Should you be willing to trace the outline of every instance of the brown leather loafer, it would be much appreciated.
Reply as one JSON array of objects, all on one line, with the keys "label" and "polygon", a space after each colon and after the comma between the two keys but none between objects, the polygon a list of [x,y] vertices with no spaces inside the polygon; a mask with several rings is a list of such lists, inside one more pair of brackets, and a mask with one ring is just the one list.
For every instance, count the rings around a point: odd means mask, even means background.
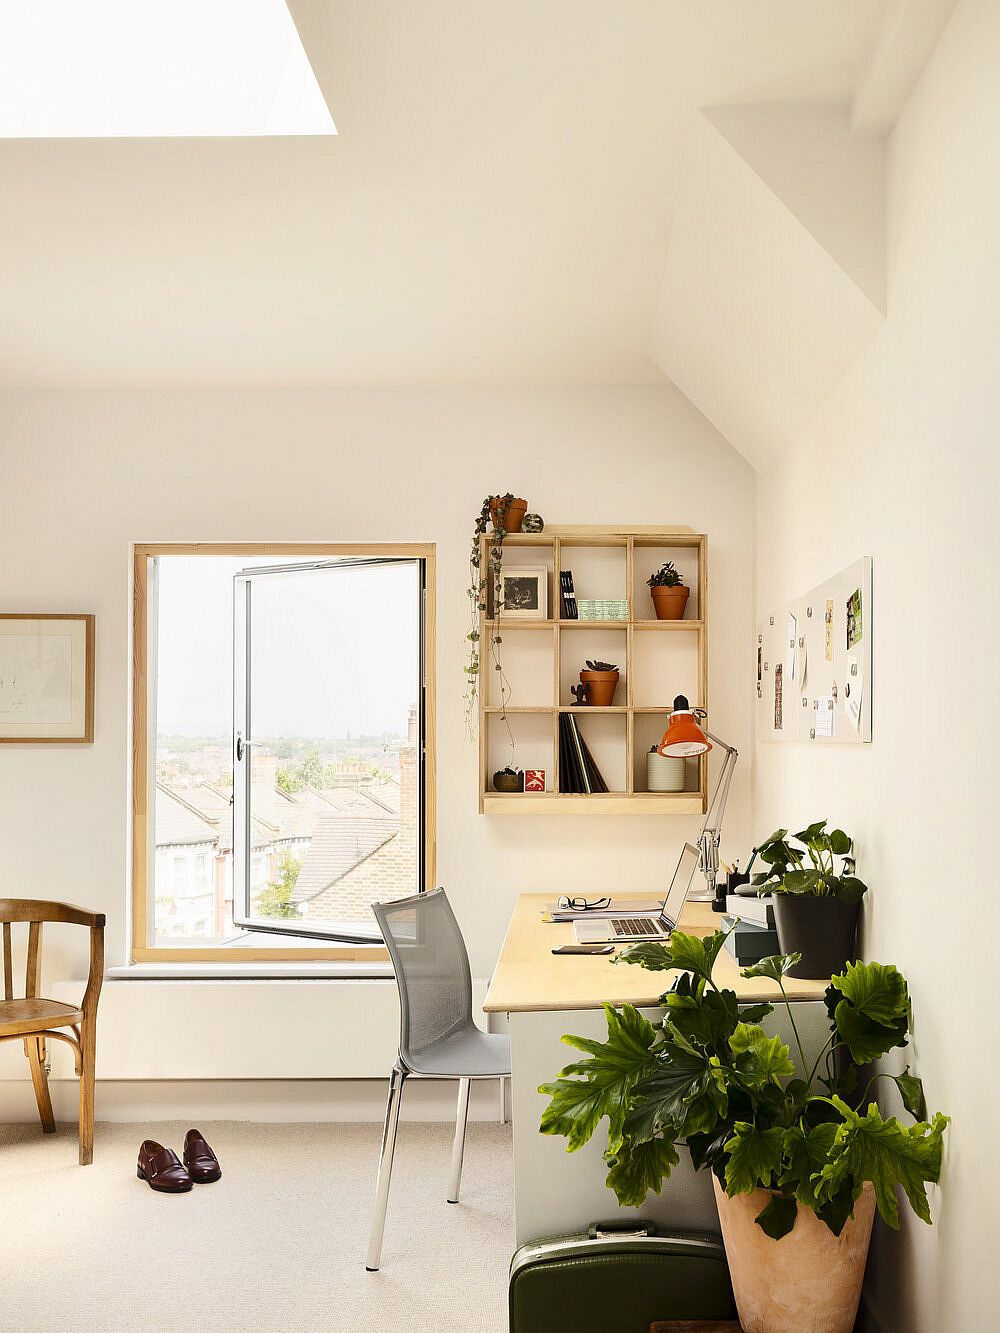
[{"label": "brown leather loafer", "polygon": [[174,1151],[152,1140],[147,1140],[140,1144],[137,1167],[137,1177],[144,1180],[155,1191],[172,1193],[189,1191],[192,1187],[192,1178]]},{"label": "brown leather loafer", "polygon": [[222,1174],[220,1165],[213,1151],[198,1130],[191,1128],[186,1134],[184,1143],[183,1160],[191,1179],[195,1183],[209,1183],[219,1180]]}]

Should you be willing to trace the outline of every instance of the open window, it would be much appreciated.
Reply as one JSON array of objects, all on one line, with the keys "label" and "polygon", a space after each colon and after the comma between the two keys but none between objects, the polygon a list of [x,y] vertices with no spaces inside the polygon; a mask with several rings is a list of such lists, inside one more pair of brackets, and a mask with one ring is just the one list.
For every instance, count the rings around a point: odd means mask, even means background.
[{"label": "open window", "polygon": [[[424,709],[422,657],[422,569],[419,560],[384,558],[338,560],[243,570],[234,577],[234,923],[250,931],[364,943],[381,941],[370,910],[371,902],[407,896],[423,889],[423,797]],[[364,785],[321,757],[335,739],[367,745],[389,735],[406,737],[396,748],[395,783],[379,790],[377,764],[365,772],[376,780]],[[291,768],[279,766],[291,738],[304,743],[307,757]]]},{"label": "open window", "polygon": [[138,961],[372,959],[382,946],[369,904],[409,896],[433,881],[433,547],[136,547],[133,731],[133,957]]}]

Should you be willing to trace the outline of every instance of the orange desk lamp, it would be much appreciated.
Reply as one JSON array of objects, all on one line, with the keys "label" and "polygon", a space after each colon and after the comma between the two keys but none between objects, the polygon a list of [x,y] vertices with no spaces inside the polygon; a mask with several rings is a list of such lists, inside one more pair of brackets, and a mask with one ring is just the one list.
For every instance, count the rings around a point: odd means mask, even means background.
[{"label": "orange desk lamp", "polygon": [[708,895],[689,895],[690,901],[711,901],[715,899],[719,862],[719,846],[723,819],[733,773],[738,759],[737,751],[698,723],[707,716],[705,710],[691,706],[685,695],[677,695],[674,700],[667,727],[656,752],[667,757],[696,757],[713,749],[713,743],[725,751],[725,760],[698,839],[699,867],[705,877]]}]

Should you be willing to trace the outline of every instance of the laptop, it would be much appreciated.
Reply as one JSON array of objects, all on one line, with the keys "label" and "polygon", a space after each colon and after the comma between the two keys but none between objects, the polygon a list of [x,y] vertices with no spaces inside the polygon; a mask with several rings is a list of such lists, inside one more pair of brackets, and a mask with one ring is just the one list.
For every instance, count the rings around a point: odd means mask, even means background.
[{"label": "laptop", "polygon": [[573,923],[576,942],[583,944],[614,943],[623,945],[649,940],[666,941],[675,927],[684,905],[699,858],[697,848],[686,842],[683,848],[658,916],[635,916],[624,914],[620,917],[590,920],[584,918]]}]

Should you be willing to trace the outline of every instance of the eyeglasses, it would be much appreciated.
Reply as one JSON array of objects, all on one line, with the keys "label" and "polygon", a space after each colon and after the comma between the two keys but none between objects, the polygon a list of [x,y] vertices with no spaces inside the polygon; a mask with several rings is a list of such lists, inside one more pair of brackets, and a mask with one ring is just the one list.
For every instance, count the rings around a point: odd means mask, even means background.
[{"label": "eyeglasses", "polygon": [[611,898],[606,896],[591,900],[580,897],[570,897],[563,895],[558,898],[557,907],[561,910],[568,910],[582,912],[593,910],[603,910],[609,908],[611,904]]}]

